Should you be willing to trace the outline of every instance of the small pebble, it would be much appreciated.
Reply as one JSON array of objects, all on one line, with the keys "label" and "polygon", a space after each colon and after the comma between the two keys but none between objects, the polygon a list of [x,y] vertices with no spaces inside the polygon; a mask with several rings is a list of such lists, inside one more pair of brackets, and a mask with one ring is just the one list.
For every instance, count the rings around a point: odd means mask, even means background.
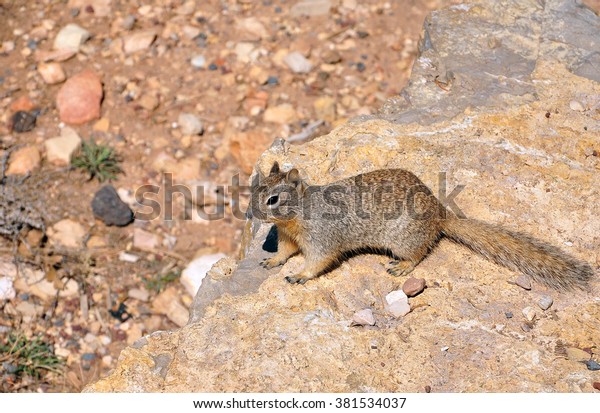
[{"label": "small pebble", "polygon": [[360,72],[364,72],[366,69],[366,65],[364,63],[360,62],[356,65],[358,71]]},{"label": "small pebble", "polygon": [[526,290],[531,290],[531,282],[529,278],[523,275],[521,275],[515,280],[515,284],[522,288]]},{"label": "small pebble", "polygon": [[66,78],[64,71],[59,63],[40,63],[37,69],[43,80],[47,84],[55,84],[63,82]]},{"label": "small pebble", "polygon": [[21,133],[30,131],[35,128],[36,122],[37,117],[33,113],[25,111],[18,111],[13,115],[12,120],[12,128],[14,132]]},{"label": "small pebble", "polygon": [[531,322],[532,321],[536,318],[536,313],[534,308],[530,307],[527,307],[522,310],[522,312],[523,314],[526,319]]},{"label": "small pebble", "polygon": [[505,316],[507,319],[511,319],[513,317],[513,313],[511,312],[505,312]]},{"label": "small pebble", "polygon": [[99,338],[100,343],[104,346],[105,346],[109,345],[112,341],[111,338],[105,335],[101,335]]},{"label": "small pebble", "polygon": [[82,360],[91,361],[93,361],[96,357],[97,356],[93,353],[84,353],[82,356]]},{"label": "small pebble", "polygon": [[588,370],[592,371],[596,371],[600,370],[600,364],[594,360],[587,360],[586,363]]},{"label": "small pebble", "polygon": [[599,392],[600,390],[600,382],[594,382],[593,385],[594,389],[598,390]]},{"label": "small pebble", "polygon": [[375,325],[375,319],[373,313],[371,309],[367,308],[356,312],[353,316],[352,323],[354,325],[368,325],[372,326]]},{"label": "small pebble", "polygon": [[419,279],[412,277],[407,279],[401,288],[408,297],[412,297],[417,295],[425,289],[426,283],[424,279]]},{"label": "small pebble", "polygon": [[144,31],[135,31],[128,35],[123,38],[123,51],[127,54],[131,54],[145,50],[147,50],[154,42],[157,36],[155,31],[151,30],[146,30]]},{"label": "small pebble", "polygon": [[128,297],[144,302],[147,302],[149,298],[149,293],[146,289],[140,288],[133,288],[128,291]]},{"label": "small pebble", "polygon": [[112,356],[108,355],[102,357],[102,364],[106,367],[110,367],[112,363],[113,359]]},{"label": "small pebble", "polygon": [[538,306],[543,310],[545,311],[549,309],[552,305],[553,303],[553,299],[549,296],[545,295],[541,297],[538,302]]},{"label": "small pebble", "polygon": [[569,102],[569,106],[571,110],[581,112],[585,110],[585,109],[582,103],[576,100],[572,100]]},{"label": "small pebble", "polygon": [[181,130],[184,135],[198,135],[202,134],[203,130],[203,123],[198,117],[193,114],[189,113],[181,113],[178,118],[178,123]]},{"label": "small pebble", "polygon": [[133,15],[131,14],[126,17],[125,17],[121,23],[121,27],[125,30],[131,30],[134,26],[136,21],[136,17]]},{"label": "small pebble", "polygon": [[323,61],[328,64],[334,64],[338,63],[342,60],[342,56],[341,55],[338,51],[334,50],[325,50],[327,51],[323,52],[322,57]]},{"label": "small pebble", "polygon": [[401,290],[393,291],[386,295],[385,299],[387,303],[387,310],[393,315],[397,318],[404,316],[410,312],[410,306],[408,302],[408,298],[406,294]]},{"label": "small pebble", "polygon": [[523,324],[522,323],[521,328],[524,332],[527,332],[531,331],[531,327],[527,324]]},{"label": "small pebble", "polygon": [[267,80],[267,84],[270,85],[275,85],[279,83],[279,80],[277,76],[269,76]]},{"label": "small pebble", "polygon": [[137,255],[132,254],[122,251],[119,255],[119,260],[124,262],[135,263],[138,261],[139,261],[140,257],[136,256]]},{"label": "small pebble", "polygon": [[202,55],[196,55],[191,59],[191,63],[193,67],[200,69],[205,67],[206,63],[206,58]]},{"label": "small pebble", "polygon": [[218,67],[215,63],[211,63],[208,67],[209,70],[211,71],[215,71],[219,68]]},{"label": "small pebble", "polygon": [[55,37],[53,46],[55,50],[71,50],[77,52],[80,48],[91,36],[90,32],[76,24],[71,23],[62,28]]},{"label": "small pebble", "polygon": [[285,56],[283,60],[290,69],[295,73],[306,73],[310,72],[312,68],[312,64],[309,60],[304,57],[304,55],[299,52],[292,52]]}]

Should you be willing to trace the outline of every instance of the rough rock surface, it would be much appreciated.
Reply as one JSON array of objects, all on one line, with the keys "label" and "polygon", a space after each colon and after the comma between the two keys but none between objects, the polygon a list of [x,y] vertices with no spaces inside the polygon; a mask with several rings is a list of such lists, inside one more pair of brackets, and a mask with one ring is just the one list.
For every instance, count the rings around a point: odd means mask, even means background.
[{"label": "rough rock surface", "polygon": [[[567,356],[566,348],[591,348],[597,359],[600,311],[597,276],[587,292],[559,293],[535,284],[530,292],[507,283],[517,274],[499,267],[445,240],[411,274],[427,281],[428,290],[410,300],[412,311],[399,320],[384,312],[383,296],[401,287],[403,280],[385,274],[386,257],[368,255],[356,256],[328,274],[302,286],[286,284],[284,277],[298,271],[304,259],[296,256],[281,268],[265,271],[257,264],[272,251],[272,242],[265,242],[269,227],[252,222],[246,230],[254,235],[241,262],[222,260],[209,272],[192,305],[189,324],[177,331],[153,333],[122,352],[113,374],[87,387],[86,391],[178,391],[183,392],[292,391],[353,392],[360,391],[419,392],[429,385],[433,391],[591,392],[597,377],[580,362]],[[596,267],[600,264],[599,169],[600,128],[597,121],[600,98],[599,46],[592,35],[600,26],[600,18],[575,2],[493,1],[436,11],[427,21],[409,87],[385,104],[381,115],[356,119],[305,145],[291,146],[277,141],[260,159],[257,167],[266,172],[275,158],[286,169],[296,165],[310,183],[322,184],[373,169],[400,167],[414,171],[436,194],[446,184],[448,194],[460,183],[466,188],[454,199],[465,215],[526,232],[559,246]],[[541,293],[553,296],[554,306],[527,324],[521,309],[535,305]],[[369,306],[378,317],[375,327],[351,327],[353,313]],[[583,103],[584,111],[570,109],[572,99]],[[447,184],[439,180],[440,170],[447,173]]]}]

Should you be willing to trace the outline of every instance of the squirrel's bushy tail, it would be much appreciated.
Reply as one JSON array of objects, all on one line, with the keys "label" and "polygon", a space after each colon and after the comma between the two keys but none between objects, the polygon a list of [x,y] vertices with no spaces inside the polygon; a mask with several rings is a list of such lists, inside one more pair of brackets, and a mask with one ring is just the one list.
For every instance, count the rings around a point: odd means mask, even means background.
[{"label": "squirrel's bushy tail", "polygon": [[527,235],[475,220],[451,218],[444,221],[443,232],[450,239],[465,246],[496,263],[515,271],[519,271],[530,276],[533,280],[557,289],[584,288],[594,273],[590,265],[573,257],[557,248]]}]

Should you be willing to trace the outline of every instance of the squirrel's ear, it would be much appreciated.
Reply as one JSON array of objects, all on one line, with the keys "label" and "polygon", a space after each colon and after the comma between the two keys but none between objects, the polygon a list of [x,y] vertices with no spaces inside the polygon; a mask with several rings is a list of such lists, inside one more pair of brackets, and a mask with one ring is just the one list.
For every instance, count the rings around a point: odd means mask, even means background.
[{"label": "squirrel's ear", "polygon": [[281,173],[280,172],[279,164],[276,160],[272,167],[270,171],[269,177],[270,176]]},{"label": "squirrel's ear", "polygon": [[294,168],[288,172],[286,176],[286,181],[291,184],[295,186],[298,186],[302,181],[302,180],[298,171],[296,168]]},{"label": "squirrel's ear", "polygon": [[252,177],[251,186],[252,188],[257,187],[258,187],[261,182],[264,181],[265,178],[260,169],[257,169],[257,173]]}]

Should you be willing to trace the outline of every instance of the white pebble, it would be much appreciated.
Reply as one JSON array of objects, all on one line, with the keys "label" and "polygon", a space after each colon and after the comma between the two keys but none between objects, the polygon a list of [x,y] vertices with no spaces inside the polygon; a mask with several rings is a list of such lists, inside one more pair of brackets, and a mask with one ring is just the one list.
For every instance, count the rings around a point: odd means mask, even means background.
[{"label": "white pebble", "polygon": [[539,298],[538,305],[541,309],[545,311],[549,309],[552,305],[553,303],[553,299],[549,296],[545,295]]},{"label": "white pebble", "polygon": [[312,63],[307,59],[299,52],[293,52],[285,56],[283,60],[293,72],[298,73],[307,73],[311,71],[312,67]]},{"label": "white pebble", "polygon": [[191,63],[193,67],[198,68],[200,69],[205,67],[206,63],[206,58],[202,55],[196,55],[191,59]]},{"label": "white pebble", "polygon": [[585,108],[582,103],[576,100],[572,100],[569,102],[569,106],[573,111],[577,111],[581,112],[585,110]]},{"label": "white pebble", "polygon": [[119,260],[122,261],[131,263],[135,263],[140,259],[138,256],[122,251],[119,255]]},{"label": "white pebble", "polygon": [[198,117],[193,114],[189,113],[181,113],[178,118],[178,123],[180,127],[183,134],[186,135],[200,135],[203,131],[203,126],[202,122]]},{"label": "white pebble", "polygon": [[532,321],[535,319],[536,315],[535,309],[531,307],[527,307],[522,310],[522,312],[523,314],[526,319],[531,322]]},{"label": "white pebble", "polygon": [[375,324],[375,319],[373,313],[371,309],[367,308],[356,312],[353,316],[353,320],[352,320],[354,325],[369,325],[371,326]]},{"label": "white pebble", "polygon": [[408,302],[408,298],[405,293],[401,290],[393,291],[386,295],[385,299],[388,305],[388,311],[393,315],[398,318],[403,316],[409,313],[411,309]]}]

